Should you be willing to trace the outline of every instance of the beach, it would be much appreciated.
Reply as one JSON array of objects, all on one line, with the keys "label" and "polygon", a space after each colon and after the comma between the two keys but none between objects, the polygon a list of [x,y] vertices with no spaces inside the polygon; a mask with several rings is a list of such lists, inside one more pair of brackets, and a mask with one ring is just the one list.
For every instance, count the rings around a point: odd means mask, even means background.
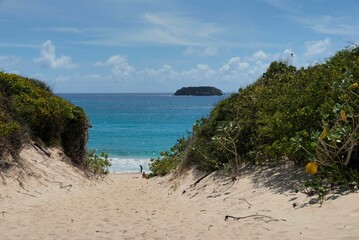
[{"label": "beach", "polygon": [[13,181],[3,173],[3,183],[0,193],[0,239],[165,239],[348,239],[359,239],[359,193],[328,195],[322,206],[315,201],[316,197],[309,197],[301,192],[297,193],[287,185],[294,182],[297,175],[293,174],[293,169],[281,167],[273,169],[247,170],[235,182],[215,172],[209,175],[192,170],[177,177],[172,176],[143,179],[140,173],[120,174],[111,174],[102,179],[89,179],[80,171],[68,164],[58,150],[51,150],[52,159],[57,155],[57,160],[51,159],[32,148],[26,148],[22,154],[26,156],[29,171],[19,175],[22,179]]}]

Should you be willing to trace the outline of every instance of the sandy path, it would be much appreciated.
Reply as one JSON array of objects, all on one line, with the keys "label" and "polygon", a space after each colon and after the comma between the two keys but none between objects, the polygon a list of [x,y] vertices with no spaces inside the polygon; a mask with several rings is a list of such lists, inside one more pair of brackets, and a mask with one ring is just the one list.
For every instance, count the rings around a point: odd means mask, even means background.
[{"label": "sandy path", "polygon": [[[292,173],[276,169],[275,173],[270,170],[257,171],[245,174],[235,183],[211,174],[194,186],[193,183],[203,175],[190,172],[185,176],[176,179],[162,178],[148,180],[141,178],[140,174],[112,174],[103,181],[87,180],[63,162],[52,162],[39,172],[37,176],[26,182],[25,187],[9,182],[0,189],[0,240],[33,239],[205,239],[340,239],[350,240],[359,239],[359,193],[344,195],[332,195],[322,206],[318,204],[310,204],[311,200],[303,194],[292,192],[287,186]],[[225,215],[244,218],[236,221],[230,218],[225,221]],[[41,161],[35,161],[39,168],[44,166],[37,164]],[[71,187],[59,188],[71,185]]]},{"label": "sandy path", "polygon": [[[293,193],[276,194],[265,188],[252,188],[250,179],[246,177],[241,179],[236,185],[230,187],[223,182],[216,183],[212,178],[204,179],[202,185],[191,188],[185,182],[174,192],[177,182],[160,179],[154,180],[148,180],[140,178],[139,174],[116,174],[100,184],[91,182],[81,187],[74,187],[69,190],[58,188],[41,195],[34,197],[22,194],[18,195],[19,200],[3,201],[2,209],[6,209],[0,220],[0,227],[1,239],[186,239],[358,239],[359,233],[359,208],[357,195],[341,196],[338,200],[326,202],[321,208],[317,205],[306,205],[306,199]],[[225,215],[240,216],[259,215],[255,217],[250,217],[236,221],[230,219],[224,221]],[[295,199],[303,207],[293,208],[290,199]],[[353,204],[350,208],[347,204]]]},{"label": "sandy path", "polygon": [[192,204],[179,204],[163,194],[162,189],[156,189],[156,186],[136,175],[113,175],[105,183],[74,189],[50,192],[46,197],[41,196],[33,197],[27,195],[19,196],[27,199],[20,204],[12,201],[5,206],[6,210],[1,220],[1,239],[185,239],[191,233],[194,239],[201,239],[203,232],[207,231],[208,225],[196,223],[198,212],[192,209]]}]

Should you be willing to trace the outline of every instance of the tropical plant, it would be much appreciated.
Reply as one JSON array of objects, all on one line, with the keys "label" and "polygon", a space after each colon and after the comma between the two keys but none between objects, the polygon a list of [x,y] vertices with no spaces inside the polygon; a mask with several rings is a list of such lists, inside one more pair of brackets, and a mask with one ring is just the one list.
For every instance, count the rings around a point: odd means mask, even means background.
[{"label": "tropical plant", "polygon": [[9,153],[15,158],[21,148],[23,143],[31,138],[35,140],[39,139],[48,146],[59,145],[63,147],[66,154],[71,158],[72,162],[79,166],[84,166],[87,138],[87,132],[90,125],[87,117],[84,111],[52,93],[50,88],[44,83],[38,80],[28,78],[17,75],[0,72],[0,156]]},{"label": "tropical plant", "polygon": [[[359,99],[358,94],[359,72],[359,47],[351,47],[338,52],[326,61],[304,68],[297,69],[282,62],[273,62],[262,76],[254,83],[225,99],[215,106],[208,118],[203,118],[194,125],[192,141],[186,142],[186,153],[176,153],[181,157],[180,164],[194,165],[203,170],[210,171],[229,168],[234,172],[238,162],[255,164],[273,162],[278,163],[289,160],[299,164],[315,163],[317,167],[313,176],[316,182],[317,186],[343,184],[352,185],[359,169],[358,154],[358,114]],[[312,170],[314,165],[310,165]]]},{"label": "tropical plant", "polygon": [[98,154],[97,156],[96,151],[91,151],[87,153],[86,159],[86,163],[88,167],[89,170],[96,175],[105,175],[109,173],[109,167],[111,167],[111,161],[109,158],[109,157],[108,153],[104,152],[101,152],[99,156]]}]

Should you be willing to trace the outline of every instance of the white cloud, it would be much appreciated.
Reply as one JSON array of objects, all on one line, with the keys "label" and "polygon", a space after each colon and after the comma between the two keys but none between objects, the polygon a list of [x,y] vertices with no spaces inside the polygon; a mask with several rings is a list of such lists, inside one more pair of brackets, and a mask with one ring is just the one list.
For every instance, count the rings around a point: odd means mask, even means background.
[{"label": "white cloud", "polygon": [[276,59],[287,64],[288,65],[293,65],[296,61],[296,54],[290,49],[285,49],[281,54],[277,54],[276,57]]},{"label": "white cloud", "polygon": [[197,56],[214,56],[218,54],[218,48],[214,47],[204,47],[206,48],[199,47],[195,47],[191,46],[189,47],[182,53],[186,56],[196,55]]},{"label": "white cloud", "polygon": [[139,74],[140,78],[147,82],[150,81],[160,82],[160,84],[167,84],[180,78],[179,76],[180,74],[173,69],[170,65],[166,64],[161,67],[162,68],[156,69],[151,68],[149,69],[145,69],[139,72]]},{"label": "white cloud", "polygon": [[95,63],[95,66],[111,66],[111,72],[112,76],[120,80],[124,80],[128,79],[135,70],[135,68],[128,63],[126,56],[120,55],[115,55],[110,57],[104,62],[99,62]]},{"label": "white cloud", "polygon": [[294,20],[309,27],[314,31],[320,33],[335,35],[355,36],[359,36],[359,23],[357,20],[356,22],[349,18],[343,17],[336,17],[329,15],[322,15],[324,16],[309,17],[311,16],[299,17],[290,17]]},{"label": "white cloud", "polygon": [[156,86],[160,86],[162,90],[163,89],[170,89],[172,91],[179,87],[197,85],[197,86],[204,85],[218,85],[216,84],[222,80],[219,78],[218,73],[208,65],[204,64],[199,64],[194,67],[189,69],[180,71],[176,71],[172,66],[168,65],[164,65],[158,69],[147,69],[140,71],[138,77],[148,84],[148,82],[151,82],[149,88]]},{"label": "white cloud", "polygon": [[193,47],[191,46],[187,48],[183,53],[183,54],[187,56],[194,55],[196,53],[196,49]]},{"label": "white cloud", "polygon": [[[138,19],[134,20],[136,26],[130,29],[125,28],[124,30],[119,31],[118,28],[97,29],[92,29],[93,40],[83,41],[80,43],[95,45],[114,46],[118,46],[142,44],[153,44],[185,46],[200,46],[204,47],[209,46],[226,45],[230,44],[227,41],[223,40],[223,34],[226,30],[225,28],[218,25],[219,24],[204,21],[174,12],[160,13],[145,13]],[[214,54],[209,49],[207,49],[207,53]],[[68,29],[59,29],[63,31]]]},{"label": "white cloud", "polygon": [[62,55],[64,56],[58,57],[56,55],[56,50],[54,46],[50,40],[46,40],[43,44],[41,48],[40,55],[40,57],[35,59],[34,61],[41,64],[41,65],[45,67],[49,67],[53,69],[68,68],[72,68],[76,66],[72,63],[72,61],[71,57]]},{"label": "white cloud", "polygon": [[0,42],[0,47],[4,47],[5,48],[9,47],[22,48],[38,48],[38,45],[29,44],[17,43],[10,43]]},{"label": "white cloud", "polygon": [[230,59],[227,63],[222,66],[219,70],[224,73],[229,72],[235,73],[249,68],[250,66],[250,64],[248,62],[242,61],[240,57],[237,56]]},{"label": "white cloud", "polygon": [[260,50],[258,51],[253,54],[253,58],[256,60],[263,60],[267,59],[268,56],[264,51]]},{"label": "white cloud", "polygon": [[[265,72],[268,67],[269,63],[264,61],[260,60],[255,61],[254,55],[242,58],[248,61],[241,60],[243,59],[239,56],[229,59],[227,63],[221,66],[217,71],[217,77],[221,79],[221,81],[227,82],[229,84],[237,84],[237,87],[244,87],[253,82],[264,72]],[[262,54],[256,54],[262,57],[265,56]]]},{"label": "white cloud", "polygon": [[13,56],[0,56],[0,70],[10,71],[14,71],[14,67],[15,69],[21,63],[21,59],[19,57]]},{"label": "white cloud", "polygon": [[115,55],[110,57],[104,62],[96,62],[95,65],[98,66],[107,66],[111,65],[122,64],[127,62],[127,60],[126,56],[120,55]]},{"label": "white cloud", "polygon": [[59,82],[67,82],[71,80],[71,77],[69,76],[59,75],[56,79],[57,84]]},{"label": "white cloud", "polygon": [[272,6],[282,10],[284,11],[291,12],[296,12],[298,8],[298,6],[293,6],[293,2],[292,1],[274,0],[265,0],[266,3]]},{"label": "white cloud", "polygon": [[206,56],[212,56],[217,55],[218,51],[219,50],[215,47],[206,47],[203,52],[203,55]]},{"label": "white cloud", "polygon": [[53,31],[52,32],[69,33],[81,33],[84,31],[78,28],[72,27],[50,27],[43,30]]},{"label": "white cloud", "polygon": [[[236,56],[229,59],[225,64],[215,67],[202,63],[186,69],[180,70],[168,64],[165,64],[158,68],[148,68],[137,70],[129,64],[125,56],[119,55],[112,56],[102,62],[97,62],[95,66],[109,67],[108,74],[81,77],[81,79],[87,79],[98,82],[99,78],[103,83],[100,88],[107,88],[102,91],[110,91],[115,92],[118,88],[115,84],[114,79],[134,79],[134,81],[125,81],[120,84],[134,92],[137,88],[141,91],[158,91],[159,88],[162,91],[173,91],[177,88],[185,86],[191,86],[212,85],[220,88],[226,91],[231,91],[240,87],[244,87],[253,82],[268,68],[269,62],[274,55],[267,54],[262,51],[258,51],[251,55],[243,57]],[[259,59],[267,57],[265,59]]]},{"label": "white cloud", "polygon": [[186,80],[192,80],[190,81],[196,82],[200,80],[207,79],[207,80],[209,79],[217,73],[207,65],[205,64],[198,64],[196,67],[186,71],[181,72],[181,78],[185,79]]},{"label": "white cloud", "polygon": [[318,41],[316,41],[306,42],[305,45],[306,49],[305,56],[309,56],[318,55],[323,53],[326,51],[330,44],[331,43],[329,38],[326,38],[326,39]]},{"label": "white cloud", "polygon": [[202,22],[196,19],[174,13],[169,14],[167,13],[158,14],[146,13],[143,17],[148,23],[159,28],[173,36],[180,38],[187,38],[191,39],[192,38],[196,39],[203,38],[207,38],[217,33],[222,32],[223,29],[218,27],[216,24],[206,22]]}]

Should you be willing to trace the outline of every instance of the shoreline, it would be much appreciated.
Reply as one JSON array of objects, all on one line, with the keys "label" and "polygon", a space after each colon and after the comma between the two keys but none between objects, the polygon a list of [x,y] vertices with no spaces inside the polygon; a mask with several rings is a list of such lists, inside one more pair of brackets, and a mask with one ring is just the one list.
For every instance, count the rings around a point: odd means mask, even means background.
[{"label": "shoreline", "polygon": [[140,169],[139,165],[143,165],[143,171],[144,169],[147,173],[150,172],[148,164],[149,164],[151,159],[150,157],[146,158],[142,157],[112,157],[110,156],[109,158],[111,161],[112,166],[109,169],[110,173],[135,173],[140,171]]}]

